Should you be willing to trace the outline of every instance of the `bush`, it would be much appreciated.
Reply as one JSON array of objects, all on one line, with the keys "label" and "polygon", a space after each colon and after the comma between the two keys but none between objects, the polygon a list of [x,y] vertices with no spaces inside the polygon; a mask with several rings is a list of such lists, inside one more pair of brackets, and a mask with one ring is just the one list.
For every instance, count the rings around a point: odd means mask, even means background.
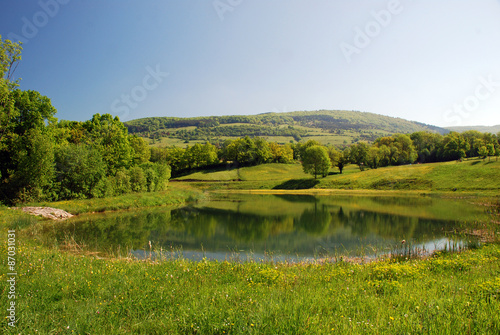
[{"label": "bush", "polygon": [[142,192],[146,190],[147,188],[146,181],[146,177],[144,171],[139,167],[135,166],[135,167],[130,168],[129,173],[131,190],[134,192]]}]

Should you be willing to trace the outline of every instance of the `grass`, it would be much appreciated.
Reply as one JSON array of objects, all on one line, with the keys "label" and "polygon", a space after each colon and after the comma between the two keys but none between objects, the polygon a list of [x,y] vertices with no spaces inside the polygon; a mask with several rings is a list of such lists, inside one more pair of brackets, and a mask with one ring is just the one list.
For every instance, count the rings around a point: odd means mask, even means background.
[{"label": "grass", "polygon": [[187,202],[202,199],[206,196],[201,191],[188,185],[180,184],[169,184],[168,190],[159,192],[143,193],[131,193],[119,196],[104,198],[97,198],[81,200],[72,200],[52,202],[45,202],[28,204],[31,206],[52,207],[62,209],[72,214],[76,214],[99,212],[119,210],[124,210],[171,205],[178,205]]},{"label": "grass", "polygon": [[187,180],[206,181],[211,181],[210,185],[204,185],[194,182],[194,186],[209,190],[230,189],[240,190],[247,189],[331,189],[417,191],[438,193],[457,192],[467,192],[471,194],[493,196],[497,195],[500,188],[500,162],[474,159],[461,162],[452,162],[386,167],[361,171],[354,165],[349,165],[344,169],[343,174],[339,174],[337,169],[332,169],[329,176],[315,180],[309,175],[304,173],[300,164],[268,164],[227,171],[233,178],[236,174],[241,182],[228,182],[228,178],[223,179],[223,173],[198,173],[182,177]]}]

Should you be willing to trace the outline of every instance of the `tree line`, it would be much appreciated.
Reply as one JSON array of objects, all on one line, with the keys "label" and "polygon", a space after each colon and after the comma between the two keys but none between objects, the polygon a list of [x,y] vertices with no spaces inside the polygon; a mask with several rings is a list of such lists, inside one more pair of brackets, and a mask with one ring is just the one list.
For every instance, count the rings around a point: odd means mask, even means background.
[{"label": "tree line", "polygon": [[59,121],[55,118],[56,110],[52,105],[50,99],[33,90],[23,91],[18,88],[18,80],[13,80],[13,74],[21,58],[21,45],[8,40],[2,41],[0,36],[0,201],[9,204],[21,201],[55,200],[112,196],[130,192],[155,191],[165,189],[170,177],[170,169],[168,165],[149,161],[150,149],[146,142],[140,137],[129,135],[127,129],[119,119],[108,114],[102,115],[96,114],[87,122]]},{"label": "tree line", "polygon": [[201,169],[218,165],[230,163],[236,166],[248,166],[269,163],[284,163],[301,162],[306,173],[310,173],[316,177],[328,175],[329,169],[333,167],[338,169],[341,174],[346,164],[357,164],[361,170],[368,168],[375,169],[379,167],[420,163],[441,162],[455,160],[461,160],[467,157],[478,157],[485,158],[500,155],[500,135],[470,131],[462,133],[451,132],[445,135],[422,131],[411,134],[395,134],[390,136],[380,137],[371,144],[361,141],[351,145],[340,148],[332,146],[325,146],[314,140],[305,142],[281,144],[267,141],[263,138],[246,136],[235,140],[227,140],[221,144],[197,144],[183,148],[177,147],[151,148],[151,161],[167,164],[171,167],[173,176],[188,173],[194,169]]}]

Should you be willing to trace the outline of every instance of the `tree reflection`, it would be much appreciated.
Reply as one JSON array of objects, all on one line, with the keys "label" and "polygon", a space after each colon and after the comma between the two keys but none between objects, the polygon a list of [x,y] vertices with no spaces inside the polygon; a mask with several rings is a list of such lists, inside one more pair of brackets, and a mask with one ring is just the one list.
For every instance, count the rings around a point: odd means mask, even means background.
[{"label": "tree reflection", "polygon": [[[259,198],[254,204],[266,204],[266,208],[256,208],[255,213],[250,213],[253,198],[247,195],[240,202],[221,200],[215,203],[208,203],[202,206],[190,206],[174,209],[150,209],[137,212],[124,212],[105,215],[91,215],[62,222],[47,233],[61,242],[70,237],[80,244],[84,244],[91,249],[109,251],[119,249],[147,249],[150,240],[158,248],[180,247],[186,250],[200,250],[202,245],[205,251],[223,251],[240,249],[259,251],[278,251],[284,253],[313,254],[318,246],[326,250],[332,250],[338,245],[347,248],[359,248],[361,243],[392,243],[401,239],[424,242],[445,236],[443,231],[453,230],[454,221],[435,220],[406,215],[397,215],[366,209],[379,199],[347,198],[305,197],[302,203],[299,195]],[[399,208],[404,205],[411,211],[411,201],[401,199],[395,202]],[[385,198],[379,202],[386,206],[390,206],[390,199]],[[276,213],[270,210],[276,198]],[[428,201],[420,201],[419,208],[425,206]]]}]

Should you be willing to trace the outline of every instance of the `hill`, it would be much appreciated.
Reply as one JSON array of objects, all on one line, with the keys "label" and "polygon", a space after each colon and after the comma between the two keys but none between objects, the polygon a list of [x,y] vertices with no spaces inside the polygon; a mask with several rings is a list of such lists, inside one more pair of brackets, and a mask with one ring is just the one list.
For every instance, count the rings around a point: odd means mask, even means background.
[{"label": "hill", "polygon": [[465,126],[447,127],[446,129],[451,130],[449,131],[463,132],[471,130],[474,130],[485,133],[489,133],[496,134],[500,132],[500,125],[497,125],[493,126]]},{"label": "hill", "polygon": [[204,142],[208,141],[214,143],[223,141],[227,139],[249,136],[259,136],[278,143],[313,139],[323,144],[346,145],[360,141],[373,141],[378,137],[391,135],[397,133],[411,133],[419,131],[429,131],[443,134],[449,131],[445,129],[407,120],[370,113],[354,111],[339,111],[322,110],[318,111],[302,111],[283,113],[269,113],[254,115],[213,116],[203,117],[184,118],[174,117],[154,117],[138,119],[124,122],[130,133],[149,139],[151,144],[160,146],[173,145],[182,146],[190,142]]},{"label": "hill", "polygon": [[315,179],[303,172],[300,164],[267,164],[251,167],[215,172],[208,171],[200,172],[174,179],[174,182],[189,182],[199,187],[212,190],[221,189],[255,189],[292,190],[308,189],[349,190],[370,190],[379,191],[386,190],[438,192],[467,192],[488,195],[497,195],[500,188],[500,181],[497,177],[500,172],[500,161],[473,158],[459,163],[457,161],[438,163],[418,164],[386,167],[362,171],[354,164],[348,165],[344,170],[344,174],[338,174],[337,169],[332,169],[329,175],[325,178]]}]

